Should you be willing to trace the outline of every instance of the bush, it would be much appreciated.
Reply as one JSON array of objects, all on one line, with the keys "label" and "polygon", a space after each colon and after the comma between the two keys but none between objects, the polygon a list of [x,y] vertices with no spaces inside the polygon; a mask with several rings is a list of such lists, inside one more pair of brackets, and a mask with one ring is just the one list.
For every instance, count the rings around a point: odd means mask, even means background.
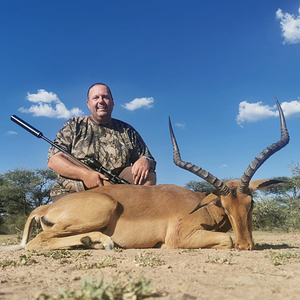
[{"label": "bush", "polygon": [[278,199],[274,198],[266,198],[264,199],[259,199],[255,201],[253,213],[253,229],[258,230],[283,230],[287,232],[300,229],[300,222],[299,224],[300,216],[300,209],[296,207],[292,209],[287,205],[283,203]]},{"label": "bush", "polygon": [[0,234],[19,234],[21,235],[23,231],[23,229],[27,219],[27,216],[21,215],[13,215],[9,216],[5,216],[1,218],[0,230]]}]

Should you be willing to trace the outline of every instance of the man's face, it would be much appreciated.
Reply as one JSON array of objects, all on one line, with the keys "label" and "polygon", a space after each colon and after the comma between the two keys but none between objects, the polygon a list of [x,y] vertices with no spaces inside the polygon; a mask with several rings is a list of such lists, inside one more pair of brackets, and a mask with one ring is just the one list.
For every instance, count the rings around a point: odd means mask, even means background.
[{"label": "man's face", "polygon": [[110,122],[111,118],[111,114],[113,110],[114,103],[110,93],[107,87],[103,85],[95,85],[90,89],[88,97],[87,104],[91,112],[91,116],[94,121],[98,124],[106,124]]}]

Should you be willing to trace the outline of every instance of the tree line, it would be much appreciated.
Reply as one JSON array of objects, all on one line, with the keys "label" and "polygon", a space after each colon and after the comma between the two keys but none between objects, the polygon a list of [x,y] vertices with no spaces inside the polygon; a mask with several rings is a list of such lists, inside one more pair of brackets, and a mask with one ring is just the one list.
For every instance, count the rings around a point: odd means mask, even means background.
[{"label": "tree line", "polygon": [[25,168],[19,168],[7,171],[4,174],[0,174],[0,234],[15,233],[23,230],[23,227],[28,216],[33,209],[37,207],[51,202],[50,191],[51,186],[56,179],[56,173],[49,169],[43,169],[29,170]]},{"label": "tree line", "polygon": [[[31,211],[35,208],[39,206],[51,203],[50,189],[56,178],[56,173],[49,169],[41,169],[29,170],[25,168],[19,168],[0,174],[0,234],[16,233],[16,231],[22,231],[26,220]],[[291,177],[277,177],[272,179],[284,180],[285,184],[273,188],[267,191],[254,193],[253,227],[257,230],[280,230],[291,231],[300,229],[300,163],[294,163],[289,167],[291,172]],[[211,193],[215,188],[205,181],[190,181],[184,186],[187,188],[197,192]],[[226,182],[232,179],[226,178],[221,181]]]}]

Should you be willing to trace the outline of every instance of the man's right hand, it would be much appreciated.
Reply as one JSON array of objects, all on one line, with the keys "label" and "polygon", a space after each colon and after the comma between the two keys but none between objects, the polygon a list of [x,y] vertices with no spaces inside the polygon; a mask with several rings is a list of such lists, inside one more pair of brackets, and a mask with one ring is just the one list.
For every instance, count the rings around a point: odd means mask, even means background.
[{"label": "man's right hand", "polygon": [[81,179],[84,183],[85,186],[89,189],[101,186],[103,186],[103,180],[110,180],[102,174],[98,172],[91,170],[86,170],[85,169],[86,173]]},{"label": "man's right hand", "polygon": [[58,152],[51,157],[48,162],[48,167],[58,174],[65,177],[72,179],[79,180],[83,181],[85,185],[88,189],[93,188],[100,186],[103,186],[103,180],[110,180],[106,176],[100,173],[93,170],[76,165],[69,160],[62,152]]}]

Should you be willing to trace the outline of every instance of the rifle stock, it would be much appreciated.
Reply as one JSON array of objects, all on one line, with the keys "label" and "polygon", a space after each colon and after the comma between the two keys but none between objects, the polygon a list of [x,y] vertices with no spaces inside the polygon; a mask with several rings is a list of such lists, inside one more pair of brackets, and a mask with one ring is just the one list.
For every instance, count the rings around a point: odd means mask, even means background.
[{"label": "rifle stock", "polygon": [[66,155],[66,158],[73,163],[84,168],[96,171],[106,176],[112,184],[130,184],[129,182],[124,179],[119,177],[116,175],[112,174],[112,172],[103,167],[96,159],[92,158],[88,158],[87,163],[87,165],[82,162],[76,158],[71,154],[50,140],[44,136],[42,132],[32,126],[20,118],[15,115],[11,115],[11,120],[24,129],[38,138],[41,138]]}]

